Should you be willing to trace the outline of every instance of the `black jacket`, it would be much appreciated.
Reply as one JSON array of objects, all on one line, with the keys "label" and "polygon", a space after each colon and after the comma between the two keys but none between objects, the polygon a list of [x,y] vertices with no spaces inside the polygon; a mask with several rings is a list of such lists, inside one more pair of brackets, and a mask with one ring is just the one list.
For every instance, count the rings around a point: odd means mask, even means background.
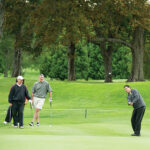
[{"label": "black jacket", "polygon": [[19,87],[16,83],[15,85],[13,85],[10,91],[8,99],[9,103],[12,103],[14,101],[25,102],[25,98],[29,99],[27,100],[31,99],[31,98],[25,85],[23,84],[20,86]]}]

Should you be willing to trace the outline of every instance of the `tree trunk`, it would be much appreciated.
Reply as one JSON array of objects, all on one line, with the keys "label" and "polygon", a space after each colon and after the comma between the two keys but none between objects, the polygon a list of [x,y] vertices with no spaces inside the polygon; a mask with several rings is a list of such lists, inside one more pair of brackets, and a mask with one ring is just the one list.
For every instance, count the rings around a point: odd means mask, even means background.
[{"label": "tree trunk", "polygon": [[107,49],[106,46],[106,42],[101,42],[100,47],[101,47],[102,55],[104,62],[105,76],[105,82],[112,82],[112,55],[113,49],[112,45],[109,45]]},{"label": "tree trunk", "polygon": [[128,82],[143,81],[144,81],[144,75],[143,66],[144,50],[144,29],[140,27],[137,27],[134,32],[132,44],[132,50],[131,48],[132,56],[132,66],[131,75],[129,79],[128,78]]},{"label": "tree trunk", "polygon": [[5,62],[4,75],[4,77],[8,77],[8,71],[10,66],[9,65],[7,57],[9,56],[9,50],[7,49],[6,51]]},{"label": "tree trunk", "polygon": [[21,60],[22,50],[21,50],[19,42],[21,38],[21,34],[17,34],[16,37],[16,39],[14,49],[14,57],[13,64],[12,77],[18,77],[16,76],[21,75]]},{"label": "tree trunk", "polygon": [[3,0],[0,0],[0,39],[2,35],[2,31],[3,19]]},{"label": "tree trunk", "polygon": [[68,79],[69,81],[73,81],[76,80],[75,73],[75,44],[71,42],[70,47],[68,49]]},{"label": "tree trunk", "polygon": [[14,56],[14,60],[12,73],[12,77],[18,77],[16,76],[21,75],[21,49],[19,48],[15,48]]}]

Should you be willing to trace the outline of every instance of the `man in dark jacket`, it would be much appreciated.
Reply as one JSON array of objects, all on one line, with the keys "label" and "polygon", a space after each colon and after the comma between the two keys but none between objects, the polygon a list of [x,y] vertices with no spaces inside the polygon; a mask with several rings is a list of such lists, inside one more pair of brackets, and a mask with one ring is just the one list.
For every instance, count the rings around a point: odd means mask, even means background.
[{"label": "man in dark jacket", "polygon": [[11,89],[9,95],[9,99],[10,107],[12,107],[13,121],[14,127],[17,128],[18,126],[18,121],[19,123],[19,127],[22,128],[23,128],[23,112],[24,110],[25,96],[28,100],[32,98],[30,97],[27,89],[25,85],[23,83],[22,85],[23,78],[22,76],[18,76],[17,78],[17,82]]},{"label": "man in dark jacket", "polygon": [[134,133],[130,135],[133,136],[140,136],[141,124],[145,111],[145,107],[146,107],[143,99],[139,92],[135,89],[131,89],[129,85],[125,85],[124,88],[125,90],[128,94],[127,98],[128,104],[128,105],[133,106],[134,110],[133,111],[131,120],[132,126]]}]

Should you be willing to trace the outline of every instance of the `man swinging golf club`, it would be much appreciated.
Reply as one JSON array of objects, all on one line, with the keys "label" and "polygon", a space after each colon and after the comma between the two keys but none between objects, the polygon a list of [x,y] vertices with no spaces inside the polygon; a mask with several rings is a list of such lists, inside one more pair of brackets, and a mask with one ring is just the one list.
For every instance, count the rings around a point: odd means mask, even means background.
[{"label": "man swinging golf club", "polygon": [[125,85],[124,88],[125,90],[128,94],[127,99],[128,101],[128,105],[133,106],[134,109],[132,115],[131,122],[134,133],[130,135],[133,136],[140,136],[141,124],[145,111],[145,107],[146,107],[143,99],[139,92],[135,89],[131,89],[129,85]]},{"label": "man swinging golf club", "polygon": [[39,81],[35,83],[31,91],[31,98],[33,106],[35,109],[34,115],[32,121],[29,125],[31,126],[35,125],[34,124],[35,119],[37,121],[36,125],[39,126],[39,112],[42,108],[44,104],[46,96],[47,96],[47,93],[49,93],[49,101],[51,104],[52,100],[52,90],[48,82],[44,80],[44,76],[42,73],[39,77]]}]

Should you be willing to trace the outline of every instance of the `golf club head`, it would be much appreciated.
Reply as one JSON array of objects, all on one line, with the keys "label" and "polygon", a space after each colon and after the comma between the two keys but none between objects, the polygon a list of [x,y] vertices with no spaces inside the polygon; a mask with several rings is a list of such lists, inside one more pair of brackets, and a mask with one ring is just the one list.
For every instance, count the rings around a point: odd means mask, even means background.
[{"label": "golf club head", "polygon": [[33,109],[33,106],[30,102],[30,109]]}]

